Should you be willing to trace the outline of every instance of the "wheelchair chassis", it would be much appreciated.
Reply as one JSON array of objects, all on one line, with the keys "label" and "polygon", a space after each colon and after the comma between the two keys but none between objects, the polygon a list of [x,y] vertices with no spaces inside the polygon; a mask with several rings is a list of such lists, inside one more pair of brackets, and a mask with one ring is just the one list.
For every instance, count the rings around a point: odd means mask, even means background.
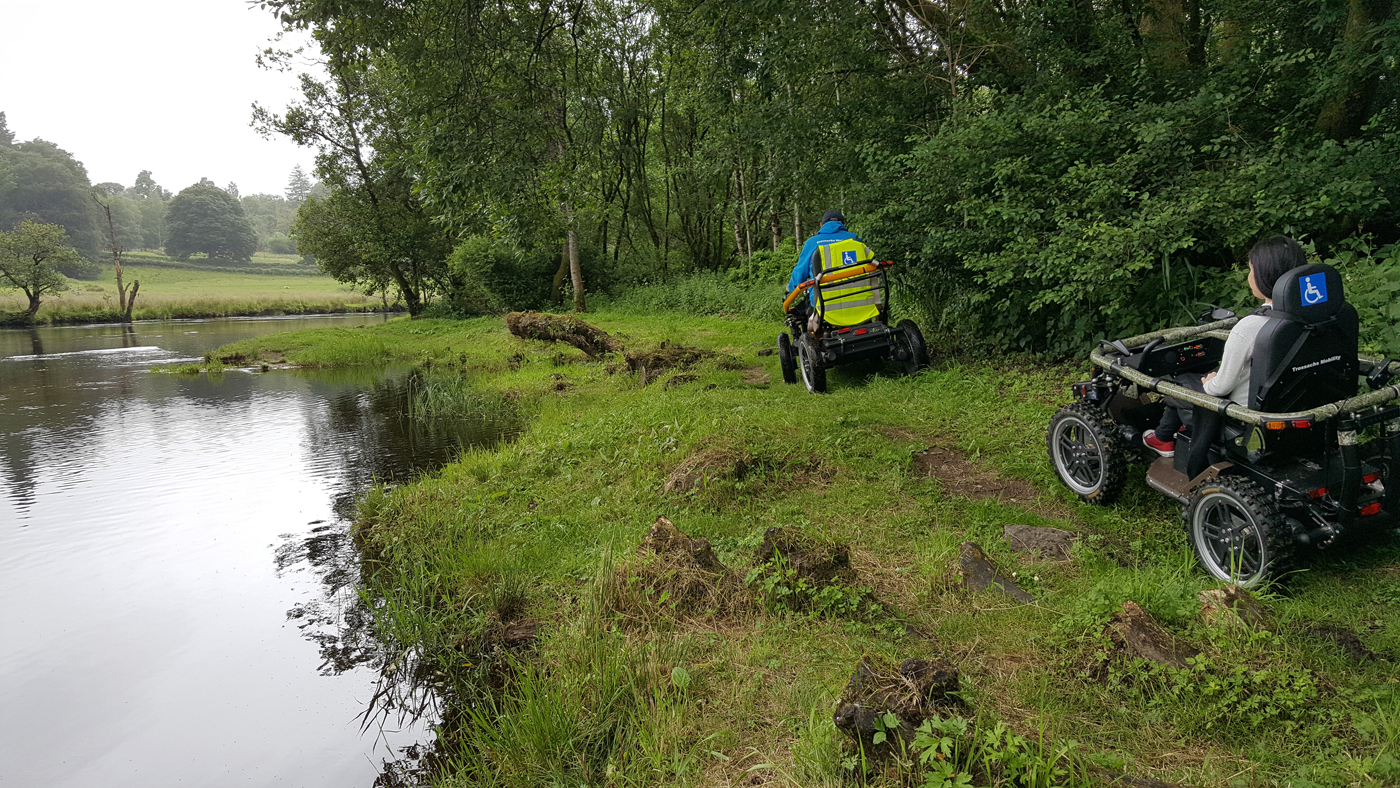
[{"label": "wheelchair chassis", "polygon": [[[1211,346],[1222,346],[1235,317],[1194,327],[1167,329],[1100,345],[1090,356],[1092,377],[1071,387],[1076,400],[1053,416],[1046,445],[1059,478],[1086,503],[1110,505],[1122,490],[1130,460],[1149,460],[1148,485],[1183,504],[1183,518],[1202,567],[1218,579],[1250,588],[1276,572],[1298,546],[1326,547],[1347,531],[1375,532],[1396,526],[1400,501],[1400,386],[1390,381],[1400,375],[1400,363],[1359,356],[1359,366],[1372,390],[1357,396],[1292,413],[1266,413],[1179,386],[1163,377],[1210,363]],[[1178,433],[1175,457],[1159,457],[1141,444],[1141,436],[1161,416],[1163,394],[1193,404],[1196,421],[1189,435]]]}]

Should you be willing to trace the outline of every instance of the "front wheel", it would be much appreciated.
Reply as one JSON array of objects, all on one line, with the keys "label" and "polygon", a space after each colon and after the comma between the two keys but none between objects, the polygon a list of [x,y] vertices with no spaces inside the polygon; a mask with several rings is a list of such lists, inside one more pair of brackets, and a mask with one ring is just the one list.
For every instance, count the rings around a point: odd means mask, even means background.
[{"label": "front wheel", "polygon": [[808,335],[803,335],[798,344],[798,351],[803,381],[808,391],[815,393],[824,393],[827,387],[826,370],[821,358],[821,350],[814,345],[814,340]]},{"label": "front wheel", "polygon": [[1246,588],[1258,586],[1281,567],[1285,561],[1293,543],[1285,521],[1272,499],[1253,481],[1237,477],[1223,477],[1197,491],[1187,507],[1188,528],[1193,547],[1203,568],[1216,579]]},{"label": "front wheel", "polygon": [[926,345],[921,331],[912,320],[904,319],[897,324],[896,329],[902,333],[905,346],[910,354],[909,358],[903,361],[904,372],[908,375],[913,375],[927,367],[929,362]]},{"label": "front wheel", "polygon": [[1113,423],[1102,410],[1084,401],[1079,401],[1060,409],[1051,420],[1047,437],[1047,448],[1059,480],[1072,490],[1081,500],[1094,505],[1110,505],[1120,496],[1126,480],[1128,456],[1115,432]]},{"label": "front wheel", "polygon": [[791,341],[787,333],[780,333],[777,340],[777,350],[783,379],[786,384],[795,384],[797,380],[797,366]]}]

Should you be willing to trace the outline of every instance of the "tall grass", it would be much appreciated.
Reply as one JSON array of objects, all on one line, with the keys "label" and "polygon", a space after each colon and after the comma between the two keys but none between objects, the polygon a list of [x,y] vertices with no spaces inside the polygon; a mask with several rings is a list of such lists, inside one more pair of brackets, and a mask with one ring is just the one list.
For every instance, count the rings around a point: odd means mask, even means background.
[{"label": "tall grass", "polygon": [[666,282],[636,287],[613,299],[605,306],[610,310],[625,314],[657,314],[671,312],[689,315],[731,315],[778,321],[782,320],[781,303],[784,296],[781,283],[758,285],[731,281],[724,273],[698,272]]},{"label": "tall grass", "polygon": [[411,418],[423,420],[464,420],[481,424],[483,428],[502,434],[516,433],[524,422],[520,406],[497,391],[475,385],[458,371],[428,368],[414,373],[406,380],[410,393],[408,412]]}]

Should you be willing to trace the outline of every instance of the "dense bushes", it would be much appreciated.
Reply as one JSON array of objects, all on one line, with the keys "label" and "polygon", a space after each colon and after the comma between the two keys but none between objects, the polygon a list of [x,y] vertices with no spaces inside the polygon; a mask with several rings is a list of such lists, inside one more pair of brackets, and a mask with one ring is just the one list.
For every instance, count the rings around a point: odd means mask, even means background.
[{"label": "dense bushes", "polygon": [[[983,337],[1015,349],[1074,352],[1100,336],[1129,334],[1191,319],[1206,303],[1234,303],[1244,294],[1240,272],[1244,253],[1260,235],[1279,231],[1316,238],[1321,245],[1343,239],[1363,221],[1394,225],[1393,178],[1386,163],[1400,153],[1400,137],[1391,132],[1341,144],[1280,128],[1270,139],[1251,139],[1229,120],[1245,113],[1241,97],[1208,90],[1173,101],[1154,103],[1109,97],[1097,89],[1056,100],[988,95],[989,109],[964,119],[887,162],[887,189],[871,235],[902,247],[915,264],[914,292],[926,301],[966,299]],[[935,313],[942,303],[925,304]]]}]

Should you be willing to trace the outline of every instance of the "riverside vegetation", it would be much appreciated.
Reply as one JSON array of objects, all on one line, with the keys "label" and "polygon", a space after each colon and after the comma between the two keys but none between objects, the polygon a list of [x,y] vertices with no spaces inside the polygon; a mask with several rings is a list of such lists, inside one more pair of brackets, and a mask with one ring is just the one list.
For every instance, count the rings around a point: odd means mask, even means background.
[{"label": "riverside vegetation", "polygon": [[[136,320],[380,311],[396,305],[368,295],[295,263],[301,259],[291,255],[254,255],[252,271],[245,272],[233,267],[218,267],[213,270],[195,263],[180,263],[157,253],[126,253],[131,262],[124,267],[125,277],[141,281],[140,297],[132,316]],[[109,265],[97,281],[70,280],[68,290],[47,296],[33,321],[42,324],[71,324],[120,320],[113,269]],[[18,313],[24,306],[22,295],[9,290],[0,294],[0,318],[5,312]]]},{"label": "riverside vegetation", "polygon": [[[651,311],[654,295],[608,305],[588,319],[627,349],[595,360],[567,345],[516,338],[495,318],[401,320],[359,329],[328,329],[268,336],[220,348],[207,359],[211,375],[225,365],[282,364],[321,367],[416,366],[421,388],[415,418],[467,412],[497,425],[506,441],[466,453],[439,473],[365,495],[355,525],[380,629],[398,655],[386,669],[386,684],[415,675],[447,702],[433,782],[446,785],[1089,785],[1117,772],[1195,785],[1389,785],[1400,779],[1400,620],[1400,545],[1393,535],[1312,557],[1278,585],[1258,594],[1269,623],[1256,627],[1207,622],[1198,594],[1214,585],[1194,566],[1174,507],[1134,479],[1119,506],[1101,509],[1078,505],[1056,484],[1044,448],[1044,424],[1083,370],[1011,357],[980,360],[944,356],[915,378],[875,369],[832,372],[832,396],[817,397],[782,382],[771,342],[778,322],[751,315],[701,316]],[[897,664],[906,658],[947,659],[961,674],[960,702],[911,731],[892,713],[872,720],[873,741],[903,743],[889,758],[862,758],[837,728],[832,714],[856,663]],[[1175,668],[1129,659],[1105,633],[1105,625],[1131,599],[1196,655]],[[960,543],[976,542],[1034,601],[965,590],[958,576]],[[638,548],[660,515],[713,551],[701,571]],[[1002,533],[1011,524],[1058,527],[1077,534],[1068,562],[1015,554]],[[772,549],[771,528],[846,559],[836,576],[809,581],[797,571],[803,557]],[[687,368],[656,369],[662,358],[685,358]],[[690,346],[700,353],[652,352]]]}]

